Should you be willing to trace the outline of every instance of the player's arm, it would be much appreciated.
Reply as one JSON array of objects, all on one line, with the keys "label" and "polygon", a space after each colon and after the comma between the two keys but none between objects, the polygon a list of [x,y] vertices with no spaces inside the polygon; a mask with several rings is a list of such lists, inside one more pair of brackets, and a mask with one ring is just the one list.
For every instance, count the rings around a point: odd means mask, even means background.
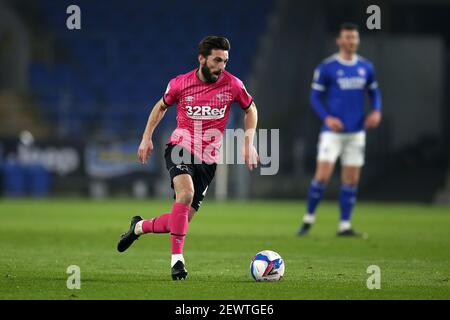
[{"label": "player's arm", "polygon": [[153,133],[155,129],[165,114],[168,107],[164,102],[162,98],[155,104],[148,118],[147,124],[138,150],[138,157],[141,163],[145,164],[148,158],[153,150],[153,144],[152,139]]},{"label": "player's arm", "polygon": [[366,118],[365,123],[365,128],[370,129],[378,127],[381,121],[381,93],[377,82],[375,78],[375,73],[372,65],[369,72],[369,74],[367,90],[370,104],[373,110],[369,114]]},{"label": "player's arm", "polygon": [[243,151],[245,163],[250,170],[253,170],[253,168],[257,168],[257,164],[259,161],[259,156],[254,145],[254,137],[256,130],[257,125],[258,117],[257,109],[255,104],[252,100],[250,107],[245,109],[244,124],[245,135],[244,144],[244,149]]},{"label": "player's arm", "polygon": [[313,109],[316,113],[327,126],[333,131],[337,132],[343,130],[344,126],[340,119],[329,115],[323,102],[326,90],[326,74],[323,66],[319,66],[315,71],[314,74],[310,97],[310,102]]}]

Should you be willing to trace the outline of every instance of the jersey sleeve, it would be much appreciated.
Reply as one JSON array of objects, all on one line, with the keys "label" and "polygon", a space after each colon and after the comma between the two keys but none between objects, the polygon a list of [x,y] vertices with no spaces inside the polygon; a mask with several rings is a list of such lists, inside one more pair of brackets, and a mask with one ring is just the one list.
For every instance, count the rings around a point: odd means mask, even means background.
[{"label": "jersey sleeve", "polygon": [[326,71],[323,63],[315,69],[314,73],[311,88],[312,86],[310,97],[310,102],[312,107],[318,116],[323,120],[328,116],[327,108],[325,106],[322,100],[326,90],[327,80],[326,75]]},{"label": "jersey sleeve", "polygon": [[320,64],[314,71],[314,73],[311,87],[314,90],[323,92],[326,91],[327,81],[326,68],[325,70],[324,64]]},{"label": "jersey sleeve", "polygon": [[381,105],[381,95],[375,75],[375,71],[373,65],[369,64],[368,68],[367,83],[366,87],[367,87],[369,99],[371,105],[374,110],[381,111],[382,106]]},{"label": "jersey sleeve", "polygon": [[373,90],[378,88],[378,84],[376,80],[374,66],[371,64],[370,63],[367,69],[368,70],[367,81],[367,87],[369,90]]},{"label": "jersey sleeve", "polygon": [[179,99],[179,82],[177,78],[174,78],[169,81],[166,90],[163,96],[163,102],[168,106],[170,106],[176,103],[178,103]]},{"label": "jersey sleeve", "polygon": [[242,81],[236,78],[235,77],[235,82],[234,86],[235,88],[234,101],[238,103],[241,107],[244,110],[248,109],[251,105],[253,101],[253,100],[252,96],[248,93]]}]

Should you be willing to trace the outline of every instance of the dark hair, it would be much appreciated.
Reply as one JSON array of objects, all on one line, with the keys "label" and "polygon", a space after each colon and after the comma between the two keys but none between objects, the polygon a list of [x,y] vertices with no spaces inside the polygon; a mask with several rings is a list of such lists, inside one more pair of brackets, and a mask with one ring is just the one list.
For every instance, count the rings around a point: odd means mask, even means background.
[{"label": "dark hair", "polygon": [[215,49],[226,50],[230,50],[230,43],[228,39],[224,37],[218,36],[208,36],[203,39],[200,42],[198,46],[198,53],[202,55],[204,57],[206,57],[210,55],[212,50]]},{"label": "dark hair", "polygon": [[346,30],[347,31],[359,31],[359,26],[357,24],[349,22],[345,22],[340,25],[339,28],[337,35],[339,36],[340,35],[342,31]]}]

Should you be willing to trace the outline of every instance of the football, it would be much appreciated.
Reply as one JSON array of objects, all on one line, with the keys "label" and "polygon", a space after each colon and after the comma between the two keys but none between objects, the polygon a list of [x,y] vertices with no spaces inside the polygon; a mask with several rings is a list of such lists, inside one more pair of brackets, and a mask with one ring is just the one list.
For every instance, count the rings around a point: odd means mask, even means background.
[{"label": "football", "polygon": [[265,250],[256,254],[252,260],[250,265],[250,269],[251,275],[255,281],[277,281],[281,280],[284,274],[285,269],[285,265],[283,260],[279,254],[273,251],[269,250]]}]

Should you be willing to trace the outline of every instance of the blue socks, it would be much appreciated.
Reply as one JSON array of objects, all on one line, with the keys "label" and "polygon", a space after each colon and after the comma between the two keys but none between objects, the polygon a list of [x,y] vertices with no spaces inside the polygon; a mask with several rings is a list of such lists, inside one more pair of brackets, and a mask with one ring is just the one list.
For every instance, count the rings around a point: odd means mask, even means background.
[{"label": "blue socks", "polygon": [[314,214],[317,207],[323,196],[326,186],[326,185],[321,183],[314,180],[312,180],[308,194],[307,203],[307,213],[308,215],[312,215]]},{"label": "blue socks", "polygon": [[[357,190],[357,185],[342,185],[339,198],[340,212],[341,212],[339,229],[342,231],[352,228],[350,222],[353,209],[356,202]],[[326,188],[326,185],[316,181],[312,180],[309,190],[308,194],[307,203],[307,211],[303,221],[310,224],[314,223],[315,217],[314,213],[318,205],[322,199],[324,192]]]},{"label": "blue socks", "polygon": [[341,222],[350,222],[352,212],[355,202],[356,204],[357,186],[355,185],[342,185],[339,200],[340,204],[341,218]]}]

